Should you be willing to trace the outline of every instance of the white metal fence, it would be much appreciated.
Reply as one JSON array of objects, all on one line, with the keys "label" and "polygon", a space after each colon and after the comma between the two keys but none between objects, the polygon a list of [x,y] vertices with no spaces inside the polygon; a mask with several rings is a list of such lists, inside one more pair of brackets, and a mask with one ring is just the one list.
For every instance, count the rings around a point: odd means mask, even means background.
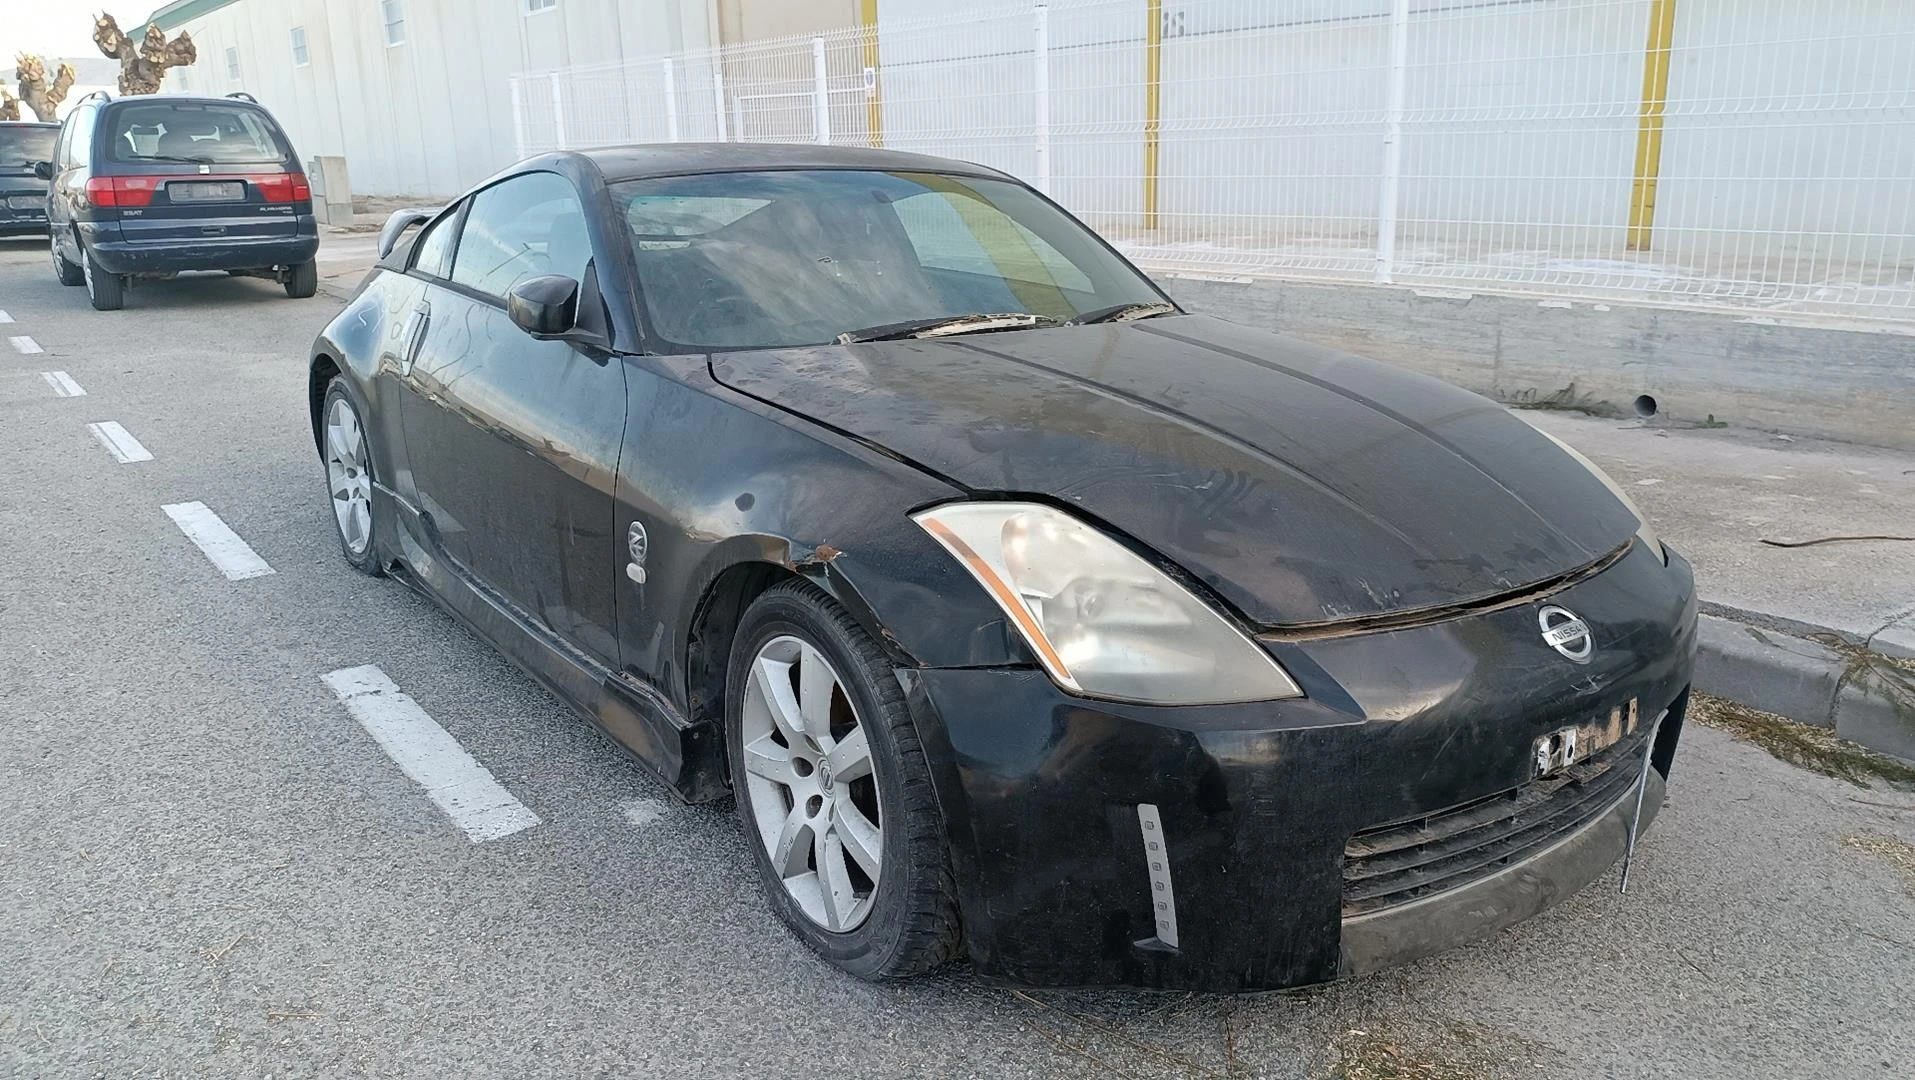
[{"label": "white metal fence", "polygon": [[520,152],[672,140],[817,141],[923,151],[990,164],[1035,182],[1155,272],[1325,277],[1915,319],[1915,19],[1908,0],[1232,0],[1070,0],[990,6],[950,16],[946,0],[880,0],[877,26],[658,58],[519,75],[512,87]]}]

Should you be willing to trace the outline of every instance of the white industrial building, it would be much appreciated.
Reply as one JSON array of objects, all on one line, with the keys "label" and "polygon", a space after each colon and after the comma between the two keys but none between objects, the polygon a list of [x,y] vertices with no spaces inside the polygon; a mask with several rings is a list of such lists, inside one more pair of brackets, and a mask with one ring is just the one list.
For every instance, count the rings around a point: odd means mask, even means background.
[{"label": "white industrial building", "polygon": [[333,154],[347,159],[354,189],[362,193],[423,195],[455,192],[514,160],[515,137],[511,79],[518,73],[706,49],[716,41],[803,31],[814,19],[847,20],[855,0],[814,3],[741,3],[737,0],[178,0],[155,11],[148,21],[169,34],[189,31],[199,51],[196,64],[168,73],[165,91],[201,94],[251,93],[279,116],[304,158]]}]

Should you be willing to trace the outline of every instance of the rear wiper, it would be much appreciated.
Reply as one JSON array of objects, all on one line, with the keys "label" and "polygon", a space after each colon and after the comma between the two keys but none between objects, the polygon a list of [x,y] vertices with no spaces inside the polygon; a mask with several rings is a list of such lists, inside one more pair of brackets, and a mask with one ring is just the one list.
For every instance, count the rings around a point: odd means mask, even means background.
[{"label": "rear wiper", "polygon": [[1176,313],[1178,309],[1172,304],[1161,302],[1127,303],[1099,309],[1081,315],[1071,321],[1070,325],[1082,325],[1107,322],[1124,322]]},{"label": "rear wiper", "polygon": [[155,155],[138,155],[138,159],[144,161],[159,161],[196,164],[213,164],[212,158],[153,154]]},{"label": "rear wiper", "polygon": [[1060,325],[1055,318],[1030,313],[1012,312],[987,314],[983,313],[898,322],[842,332],[834,339],[840,344],[948,336],[962,334]]}]

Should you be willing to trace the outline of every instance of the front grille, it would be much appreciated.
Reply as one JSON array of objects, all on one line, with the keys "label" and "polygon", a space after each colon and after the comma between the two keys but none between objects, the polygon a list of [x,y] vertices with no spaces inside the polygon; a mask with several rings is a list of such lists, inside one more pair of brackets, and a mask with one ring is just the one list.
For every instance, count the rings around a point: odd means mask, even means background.
[{"label": "front grille", "polygon": [[1346,845],[1343,881],[1343,914],[1346,918],[1394,907],[1480,880],[1522,860],[1600,816],[1620,799],[1632,793],[1640,772],[1643,744],[1653,726],[1646,724],[1642,730],[1557,774],[1468,803],[1359,832]]}]

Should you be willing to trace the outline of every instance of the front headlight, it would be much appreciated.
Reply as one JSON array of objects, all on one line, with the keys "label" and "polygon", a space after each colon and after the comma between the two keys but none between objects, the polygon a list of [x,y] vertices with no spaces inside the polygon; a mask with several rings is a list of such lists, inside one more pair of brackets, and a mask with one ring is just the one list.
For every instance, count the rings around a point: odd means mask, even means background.
[{"label": "front headlight", "polygon": [[1668,555],[1659,538],[1641,510],[1617,483],[1607,473],[1570,445],[1548,432],[1537,427],[1538,432],[1544,435],[1586,468],[1615,495],[1636,518],[1639,525],[1636,535],[1649,551],[1667,566]]},{"label": "front headlight", "polygon": [[1205,704],[1299,697],[1302,690],[1270,656],[1212,608],[1154,566],[1099,531],[1052,507],[1030,503],[989,502],[944,505],[913,516],[994,596],[1054,680],[1065,690],[1079,695],[1155,704]]}]

